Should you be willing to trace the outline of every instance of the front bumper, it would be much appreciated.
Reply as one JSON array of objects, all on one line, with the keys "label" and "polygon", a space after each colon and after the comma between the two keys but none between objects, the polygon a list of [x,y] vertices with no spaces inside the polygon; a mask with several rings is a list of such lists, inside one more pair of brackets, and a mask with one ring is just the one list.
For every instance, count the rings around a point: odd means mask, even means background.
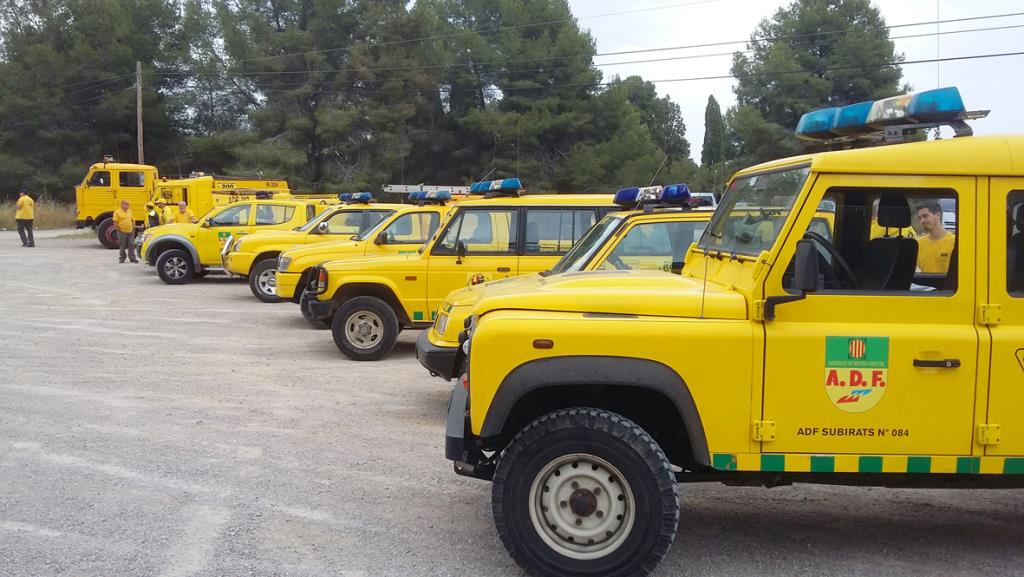
[{"label": "front bumper", "polygon": [[496,458],[499,452],[495,452],[489,459],[480,448],[480,439],[471,435],[468,411],[469,395],[460,378],[454,385],[450,399],[446,424],[445,451],[445,457],[454,462],[454,470],[457,474],[485,480],[493,479]]},{"label": "front bumper", "polygon": [[460,376],[454,374],[456,370],[456,365],[459,351],[458,347],[444,347],[433,344],[429,339],[431,328],[421,332],[416,342],[416,354],[420,364],[433,374],[447,380]]},{"label": "front bumper", "polygon": [[302,292],[297,288],[303,283],[303,273],[285,272],[278,270],[276,273],[276,293],[278,298],[295,302],[299,302]]},{"label": "front bumper", "polygon": [[310,318],[321,321],[327,321],[332,317],[333,313],[332,307],[333,303],[330,301],[318,301],[315,294],[307,291],[303,293],[300,302],[300,306],[304,312],[304,314]]},{"label": "front bumper", "polygon": [[254,260],[256,256],[254,253],[234,251],[227,254],[222,263],[225,270],[232,274],[243,276],[248,276]]}]

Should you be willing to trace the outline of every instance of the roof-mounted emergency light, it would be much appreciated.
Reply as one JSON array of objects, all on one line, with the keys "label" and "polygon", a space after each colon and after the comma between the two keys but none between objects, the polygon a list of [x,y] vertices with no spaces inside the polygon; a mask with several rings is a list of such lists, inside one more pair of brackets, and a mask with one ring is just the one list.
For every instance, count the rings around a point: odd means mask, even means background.
[{"label": "roof-mounted emergency light", "polygon": [[632,208],[643,205],[659,204],[670,205],[688,205],[691,195],[687,185],[682,183],[665,186],[631,187],[618,190],[615,195],[613,202],[618,205],[625,208]]},{"label": "roof-mounted emergency light", "polygon": [[520,178],[507,178],[498,180],[475,182],[470,187],[470,193],[483,194],[488,197],[497,196],[517,196],[523,188]]},{"label": "roof-mounted emergency light", "polygon": [[346,202],[352,204],[368,204],[374,200],[370,192],[358,192],[356,193],[352,193]]},{"label": "roof-mounted emergency light", "polygon": [[442,205],[451,199],[451,192],[447,190],[441,190],[437,191],[414,191],[409,194],[410,201],[414,202],[421,206],[427,204],[438,204]]}]

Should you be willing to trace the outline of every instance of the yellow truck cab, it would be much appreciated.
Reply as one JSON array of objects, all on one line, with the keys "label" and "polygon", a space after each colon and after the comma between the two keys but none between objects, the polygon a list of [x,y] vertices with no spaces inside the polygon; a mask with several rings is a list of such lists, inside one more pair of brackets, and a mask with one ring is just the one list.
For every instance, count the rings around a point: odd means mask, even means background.
[{"label": "yellow truck cab", "polygon": [[312,320],[330,322],[335,343],[344,354],[353,360],[378,360],[392,350],[400,330],[429,328],[433,314],[448,292],[470,285],[549,269],[605,213],[613,209],[612,195],[518,195],[523,186],[517,178],[474,183],[470,192],[487,192],[484,199],[461,202],[455,207],[441,231],[422,250],[405,255],[354,258],[329,262],[312,269],[300,305]]},{"label": "yellow truck cab", "polygon": [[120,206],[120,201],[127,200],[139,226],[143,226],[145,215],[145,205],[149,201],[156,182],[159,178],[156,167],[148,165],[113,162],[112,157],[105,157],[104,162],[92,164],[82,182],[75,187],[76,207],[76,228],[90,227],[96,229],[99,241],[108,248],[117,248],[116,232],[111,217]]},{"label": "yellow truck cab", "polygon": [[679,185],[625,188],[617,192],[613,200],[623,211],[608,214],[594,226],[550,269],[544,272],[470,286],[450,292],[441,306],[437,309],[432,327],[419,335],[416,348],[418,361],[433,375],[448,380],[459,375],[464,358],[459,345],[459,334],[477,301],[493,294],[513,294],[521,290],[532,290],[563,274],[578,274],[584,271],[608,271],[649,270],[680,273],[688,247],[703,233],[713,211],[706,208],[691,209],[691,205],[703,206],[704,199],[691,196],[685,183]]},{"label": "yellow truck cab", "polygon": [[343,194],[339,197],[345,204],[332,207],[296,229],[259,231],[233,240],[231,244],[226,246],[223,256],[223,267],[229,274],[247,277],[252,294],[262,301],[270,303],[279,301],[276,289],[276,272],[278,258],[282,252],[297,246],[332,244],[344,239],[349,240],[373,228],[383,220],[403,208],[403,204],[374,203],[371,194],[367,193]]},{"label": "yellow truck cab", "polygon": [[[492,510],[499,536],[515,561],[533,575],[644,575],[652,571],[673,542],[679,519],[676,482],[702,481],[773,486],[798,482],[915,487],[1024,487],[1024,183],[1024,137],[973,137],[965,121],[981,115],[966,111],[956,89],[936,90],[808,114],[797,129],[804,138],[834,139],[847,146],[862,138],[896,137],[945,123],[957,130],[953,139],[824,152],[765,163],[736,173],[702,238],[688,250],[681,275],[646,271],[561,275],[533,288],[481,298],[472,311],[463,344],[468,353],[467,372],[453,388],[444,450],[459,474],[492,480]],[[834,234],[831,241],[812,229],[813,218],[824,200],[835,205]]]},{"label": "yellow truck cab", "polygon": [[155,266],[159,276],[166,284],[182,284],[222,266],[221,254],[232,239],[263,230],[286,230],[293,229],[307,222],[332,206],[324,200],[254,200],[234,203],[214,209],[194,223],[179,223],[162,225],[146,230],[141,238],[139,252],[147,264]]},{"label": "yellow truck cab", "polygon": [[[373,228],[367,229],[347,240],[297,247],[283,251],[280,255],[275,278],[277,298],[298,303],[312,267],[329,261],[360,256],[373,256],[396,255],[414,253],[431,238],[453,207],[464,195],[455,196],[445,190],[423,193],[416,190],[409,195],[410,204],[399,205]],[[329,329],[329,325],[304,315],[317,328]]]}]

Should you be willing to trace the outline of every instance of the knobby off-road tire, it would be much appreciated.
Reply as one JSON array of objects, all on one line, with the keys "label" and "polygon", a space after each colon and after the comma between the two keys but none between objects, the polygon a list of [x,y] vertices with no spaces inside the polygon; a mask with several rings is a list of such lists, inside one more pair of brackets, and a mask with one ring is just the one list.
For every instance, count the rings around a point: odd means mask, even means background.
[{"label": "knobby off-road tire", "polygon": [[112,218],[108,217],[98,224],[96,229],[99,242],[105,247],[109,249],[118,249],[118,244],[116,230]]},{"label": "knobby off-road tire", "polygon": [[173,285],[184,284],[192,280],[195,273],[191,255],[183,250],[177,249],[170,249],[160,254],[155,263],[158,275],[163,282]]},{"label": "knobby off-road tire", "polygon": [[280,302],[280,298],[276,295],[276,277],[275,277],[277,262],[276,258],[262,260],[254,264],[251,268],[248,279],[249,285],[253,295],[261,301],[267,303],[275,303]]},{"label": "knobby off-road tire", "polygon": [[398,319],[388,303],[376,297],[363,296],[349,299],[335,313],[332,324],[332,332],[335,343],[341,352],[353,360],[366,361],[378,360],[390,352],[394,347],[399,331]]},{"label": "knobby off-road tire", "polygon": [[656,442],[636,424],[617,413],[591,408],[572,408],[552,412],[537,419],[520,431],[501,455],[492,484],[492,508],[497,532],[512,558],[530,575],[586,577],[638,577],[648,575],[665,555],[674,540],[680,515],[674,476],[669,462]]}]

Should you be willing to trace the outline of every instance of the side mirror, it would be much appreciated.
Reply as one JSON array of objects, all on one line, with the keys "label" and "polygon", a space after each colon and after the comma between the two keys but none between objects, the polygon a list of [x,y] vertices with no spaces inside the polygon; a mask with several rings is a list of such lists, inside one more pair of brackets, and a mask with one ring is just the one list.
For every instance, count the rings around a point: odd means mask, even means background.
[{"label": "side mirror", "polygon": [[794,258],[794,267],[793,288],[801,293],[814,292],[818,290],[820,273],[818,252],[813,241],[805,239],[798,241]]},{"label": "side mirror", "polygon": [[457,263],[461,263],[462,259],[466,258],[467,250],[466,246],[463,241],[459,240],[456,244],[456,249]]},{"label": "side mirror", "polygon": [[796,290],[798,294],[793,294],[774,296],[769,296],[765,299],[763,316],[765,321],[775,320],[775,310],[777,305],[805,299],[807,294],[817,291],[819,287],[819,259],[818,252],[812,240],[804,239],[797,242],[796,250],[793,259],[794,273],[792,283],[792,289]]},{"label": "side mirror", "polygon": [[329,226],[327,222],[322,222],[317,225],[315,232],[318,234],[328,234],[329,230]]},{"label": "side mirror", "polygon": [[201,221],[200,226],[203,228],[208,228],[210,227],[210,223],[208,219],[205,219]]},{"label": "side mirror", "polygon": [[381,231],[374,239],[374,245],[383,245],[387,244],[387,231]]}]

